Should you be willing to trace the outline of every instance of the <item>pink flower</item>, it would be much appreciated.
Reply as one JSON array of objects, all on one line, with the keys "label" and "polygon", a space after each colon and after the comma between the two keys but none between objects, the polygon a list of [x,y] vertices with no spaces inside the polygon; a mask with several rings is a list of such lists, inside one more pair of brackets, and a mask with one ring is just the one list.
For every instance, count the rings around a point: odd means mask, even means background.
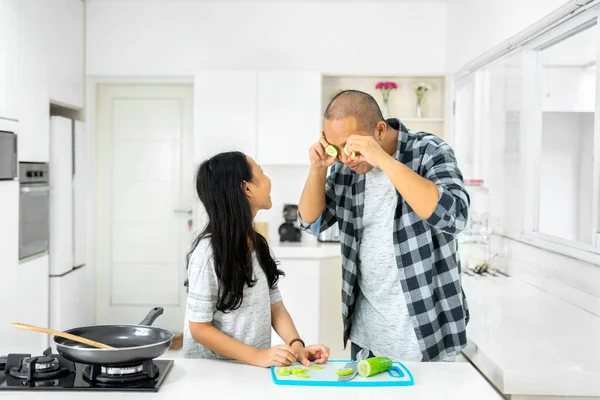
[{"label": "pink flower", "polygon": [[385,89],[390,90],[399,88],[395,82],[386,81],[384,82],[379,82],[377,83],[375,88],[378,89]]}]

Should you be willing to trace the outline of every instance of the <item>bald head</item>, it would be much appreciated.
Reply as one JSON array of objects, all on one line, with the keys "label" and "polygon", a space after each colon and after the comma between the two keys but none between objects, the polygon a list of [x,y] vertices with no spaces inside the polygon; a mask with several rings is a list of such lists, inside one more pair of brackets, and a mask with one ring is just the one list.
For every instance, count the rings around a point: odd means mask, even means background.
[{"label": "bald head", "polygon": [[379,121],[385,121],[381,111],[375,99],[367,93],[355,90],[348,90],[340,93],[330,102],[326,109],[324,116],[325,120],[339,120],[352,117],[356,120],[357,130],[371,132]]}]

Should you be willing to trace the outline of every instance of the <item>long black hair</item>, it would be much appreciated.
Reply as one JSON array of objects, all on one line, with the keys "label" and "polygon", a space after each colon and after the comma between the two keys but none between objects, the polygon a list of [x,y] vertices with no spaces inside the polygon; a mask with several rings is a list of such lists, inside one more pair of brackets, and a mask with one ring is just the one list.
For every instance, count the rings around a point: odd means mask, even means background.
[{"label": "long black hair", "polygon": [[238,309],[242,305],[244,285],[252,287],[257,283],[253,273],[252,250],[256,251],[257,259],[267,278],[270,289],[277,284],[280,275],[285,274],[277,268],[277,263],[272,257],[266,239],[254,229],[252,208],[247,198],[243,183],[252,181],[252,171],[246,155],[240,152],[225,152],[214,156],[201,164],[196,175],[196,191],[207,212],[209,220],[207,226],[195,239],[187,256],[188,267],[193,252],[203,238],[210,238],[213,251],[215,271],[219,281],[218,297],[216,306],[217,310],[224,312]]}]

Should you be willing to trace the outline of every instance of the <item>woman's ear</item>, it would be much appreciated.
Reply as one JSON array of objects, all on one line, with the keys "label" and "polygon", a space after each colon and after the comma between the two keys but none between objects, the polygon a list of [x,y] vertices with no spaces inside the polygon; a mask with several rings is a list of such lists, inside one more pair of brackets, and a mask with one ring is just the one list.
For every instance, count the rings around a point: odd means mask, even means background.
[{"label": "woman's ear", "polygon": [[249,199],[252,197],[252,192],[250,187],[247,181],[243,181],[242,184],[242,188],[244,192]]}]

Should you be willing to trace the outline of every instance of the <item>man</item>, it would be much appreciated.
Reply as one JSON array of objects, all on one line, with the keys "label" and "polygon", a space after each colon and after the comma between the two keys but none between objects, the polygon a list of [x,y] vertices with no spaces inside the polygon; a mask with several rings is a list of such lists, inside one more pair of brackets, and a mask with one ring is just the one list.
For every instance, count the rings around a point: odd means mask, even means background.
[{"label": "man", "polygon": [[[340,229],[343,273],[342,306],[344,326],[344,347],[350,339],[353,360],[361,349],[369,349],[370,355],[383,356],[402,361],[453,361],[455,356],[466,344],[466,326],[470,317],[460,281],[460,265],[456,235],[465,227],[470,201],[452,149],[444,142],[432,134],[410,131],[397,119],[384,120],[377,102],[368,94],[357,91],[345,91],[335,97],[325,111],[321,139],[309,149],[311,168],[299,204],[299,221],[301,226],[316,235],[337,223]],[[332,165],[329,177],[326,169]]]}]

